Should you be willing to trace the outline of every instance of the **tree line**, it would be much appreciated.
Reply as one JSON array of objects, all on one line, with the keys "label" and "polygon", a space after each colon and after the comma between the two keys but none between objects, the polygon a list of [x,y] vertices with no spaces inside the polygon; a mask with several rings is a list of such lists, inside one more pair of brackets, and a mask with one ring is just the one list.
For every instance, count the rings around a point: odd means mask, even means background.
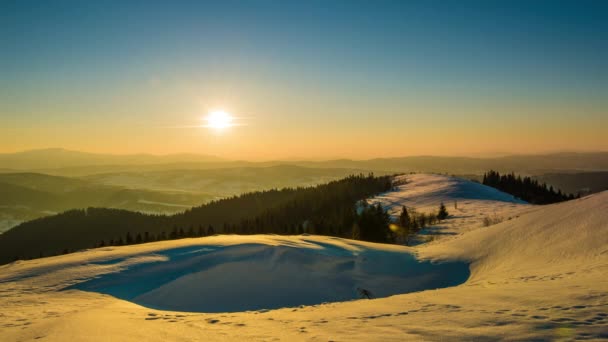
[{"label": "tree line", "polygon": [[560,189],[556,190],[551,186],[549,186],[545,183],[540,183],[530,177],[522,177],[513,173],[501,175],[498,171],[490,170],[484,174],[482,183],[512,195],[525,201],[534,204],[548,204],[560,202],[576,198],[573,194],[564,194]]},{"label": "tree line", "polygon": [[396,243],[407,244],[410,237],[417,234],[424,228],[431,225],[434,225],[448,218],[449,214],[443,202],[441,202],[437,211],[429,213],[418,212],[415,208],[403,206],[396,222],[392,222],[387,212],[378,204],[370,205],[365,202],[361,203],[360,212],[355,219],[351,239],[388,243]]}]

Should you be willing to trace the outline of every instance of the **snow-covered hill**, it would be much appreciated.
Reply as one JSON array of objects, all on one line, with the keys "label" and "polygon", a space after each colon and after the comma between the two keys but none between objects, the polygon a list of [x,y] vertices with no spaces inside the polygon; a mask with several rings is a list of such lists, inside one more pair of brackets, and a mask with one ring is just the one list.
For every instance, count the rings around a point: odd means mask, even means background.
[{"label": "snow-covered hill", "polygon": [[[608,192],[550,206],[530,206],[479,185],[444,176],[410,175],[410,183],[396,191],[376,198],[397,207],[411,205],[422,211],[444,202],[458,201],[458,210],[450,206],[453,216],[444,223],[452,233],[449,237],[413,248],[373,244],[316,236],[259,236],[247,237],[221,236],[91,250],[64,256],[14,263],[0,267],[0,336],[7,341],[34,340],[60,341],[103,340],[163,341],[172,340],[395,340],[550,340],[601,339],[608,336]],[[323,280],[346,270],[352,279],[361,279],[370,289],[380,285],[390,287],[402,282],[412,272],[424,279],[430,261],[438,266],[445,262],[469,264],[471,276],[460,285],[369,300],[365,299],[272,310],[223,313],[203,313],[154,310],[107,294],[113,287],[136,293],[151,282],[187,265],[157,269],[146,267],[152,265],[174,266],[176,251],[185,254],[195,251],[192,266],[212,265],[197,275],[186,275],[144,293],[155,293],[154,299],[165,300],[164,293],[183,291],[183,298],[170,300],[168,304],[211,299],[210,293],[198,292],[209,281],[220,289],[227,287],[241,291],[236,302],[248,302],[250,297],[257,299],[260,281],[268,291],[264,295],[282,294],[280,278],[290,278],[297,294],[307,288],[320,289],[311,273],[318,272]],[[474,220],[501,204],[500,215],[512,215],[501,223],[486,227]],[[204,248],[245,257],[237,262],[222,254],[213,262]],[[342,291],[360,285],[347,282]],[[404,257],[414,252],[418,261]],[[280,280],[264,281],[276,274]],[[247,258],[254,252],[259,252],[258,258]],[[232,298],[220,292],[224,302]],[[254,296],[245,295],[252,289]]]},{"label": "snow-covered hill", "polygon": [[534,206],[503,192],[476,182],[460,178],[436,174],[410,174],[397,177],[401,184],[392,191],[380,195],[368,200],[370,204],[380,203],[391,215],[396,221],[403,206],[425,213],[437,212],[440,204],[445,203],[451,218],[425,230],[422,234],[430,234],[438,238],[444,238],[463,233],[484,226],[484,221],[497,222],[514,218],[528,211],[533,210]]}]

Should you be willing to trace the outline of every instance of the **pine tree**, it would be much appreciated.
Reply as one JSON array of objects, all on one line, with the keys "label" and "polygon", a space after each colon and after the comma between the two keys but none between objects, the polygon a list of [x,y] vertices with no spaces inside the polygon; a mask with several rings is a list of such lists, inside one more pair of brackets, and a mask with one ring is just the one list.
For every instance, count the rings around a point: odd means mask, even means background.
[{"label": "pine tree", "polygon": [[443,202],[441,202],[439,209],[439,211],[437,215],[437,219],[440,221],[446,219],[448,216],[449,215],[447,210]]},{"label": "pine tree", "polygon": [[559,202],[571,199],[574,196],[563,193],[559,189],[555,189],[545,183],[539,183],[538,180],[534,180],[529,177],[525,177],[517,176],[513,173],[502,175],[495,171],[491,170],[484,174],[483,180],[483,184],[487,185],[508,193],[525,201],[536,204],[546,204]]},{"label": "pine tree", "polygon": [[127,232],[125,241],[126,245],[130,245],[134,242],[132,237],[130,233],[131,232]]},{"label": "pine tree", "polygon": [[409,230],[411,221],[410,222],[410,217],[407,208],[404,206],[402,206],[402,210],[400,216],[399,215],[399,220],[400,226],[404,229]]},{"label": "pine tree", "polygon": [[421,229],[426,227],[428,222],[427,217],[428,216],[424,213],[420,213],[418,216],[419,224],[419,226]]},{"label": "pine tree", "polygon": [[394,242],[394,235],[389,227],[390,217],[379,204],[377,204],[372,206],[364,208],[357,219],[360,230],[360,239],[365,241],[380,242]]}]

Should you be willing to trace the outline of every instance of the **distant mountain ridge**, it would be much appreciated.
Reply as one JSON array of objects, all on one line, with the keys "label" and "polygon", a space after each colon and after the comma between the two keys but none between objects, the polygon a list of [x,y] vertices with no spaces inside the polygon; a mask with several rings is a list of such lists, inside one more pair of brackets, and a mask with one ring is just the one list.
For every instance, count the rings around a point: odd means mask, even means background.
[{"label": "distant mountain ridge", "polygon": [[33,171],[55,175],[74,176],[82,176],[103,173],[160,171],[183,169],[208,169],[246,167],[265,167],[281,165],[290,165],[315,168],[341,168],[389,172],[434,172],[458,174],[481,174],[490,169],[502,172],[514,172],[522,174],[539,174],[560,171],[576,171],[580,172],[599,171],[608,171],[608,152],[560,153],[537,155],[515,155],[490,158],[471,157],[417,156],[361,160],[341,159],[321,161],[290,161],[276,160],[260,162],[237,160],[227,160],[214,156],[191,154],[159,155],[142,154],[124,155],[114,155],[80,152],[61,149],[46,149],[7,154],[0,154],[0,172]]},{"label": "distant mountain ridge", "polygon": [[133,165],[164,164],[190,162],[219,162],[225,160],[215,156],[192,154],[177,154],[163,155],[141,154],[120,155],[92,153],[68,150],[60,148],[44,149],[30,150],[22,152],[0,154],[0,169],[25,170],[50,169],[71,167],[88,166],[115,165]]}]

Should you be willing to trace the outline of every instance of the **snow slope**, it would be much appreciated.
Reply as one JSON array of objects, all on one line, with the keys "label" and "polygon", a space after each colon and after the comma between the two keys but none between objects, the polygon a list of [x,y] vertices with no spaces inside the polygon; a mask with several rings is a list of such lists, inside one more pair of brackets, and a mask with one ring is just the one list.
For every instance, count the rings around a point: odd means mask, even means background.
[{"label": "snow slope", "polygon": [[397,220],[403,206],[425,213],[437,212],[439,205],[443,202],[446,206],[451,218],[423,231],[422,233],[434,235],[438,238],[460,234],[483,226],[484,218],[490,218],[498,221],[511,219],[533,209],[533,206],[508,194],[482,184],[465,179],[436,174],[409,174],[397,177],[401,181],[406,180],[405,184],[397,186],[395,190],[382,194],[368,200],[370,204],[380,203],[391,215],[393,219]]},{"label": "snow slope", "polygon": [[[86,251],[69,255],[10,264],[0,267],[0,336],[7,341],[43,340],[52,341],[122,340],[126,341],[207,340],[376,340],[380,341],[427,340],[491,341],[496,340],[596,340],[608,338],[608,191],[580,199],[548,206],[532,206],[491,199],[505,204],[504,213],[517,213],[511,219],[489,227],[456,225],[449,237],[413,248],[378,245],[324,237],[308,236],[285,237],[267,236],[249,237],[264,245],[321,251],[326,249],[347,255],[356,251],[381,251],[388,254],[414,252],[419,259],[437,262],[462,262],[470,264],[470,277],[461,285],[370,300],[365,299],[271,310],[223,313],[198,313],[155,310],[107,295],[75,288],[90,281],[148,264],[162,264],[169,257],[161,251],[205,245],[228,247],[247,246],[245,238],[220,236]],[[403,199],[422,208],[427,191]],[[421,175],[419,181],[434,179],[441,186],[441,176],[448,185],[453,179],[445,176]],[[458,201],[472,201],[464,209],[478,214],[486,209],[475,208],[474,200],[463,197]],[[447,203],[455,199],[452,191],[432,196]],[[481,198],[479,204],[484,208],[489,200]],[[247,291],[249,285],[240,281],[242,291]],[[411,186],[418,184],[412,179]]]}]

